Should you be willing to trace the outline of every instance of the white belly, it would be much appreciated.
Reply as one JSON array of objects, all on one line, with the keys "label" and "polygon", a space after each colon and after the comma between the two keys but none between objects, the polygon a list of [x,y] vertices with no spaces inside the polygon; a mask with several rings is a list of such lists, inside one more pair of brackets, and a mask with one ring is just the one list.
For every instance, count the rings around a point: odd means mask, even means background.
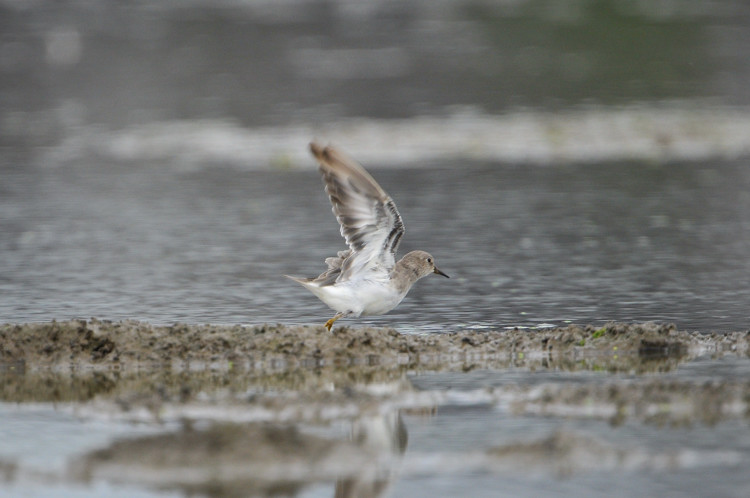
[{"label": "white belly", "polygon": [[367,315],[379,315],[387,313],[398,305],[403,299],[405,295],[398,292],[388,284],[377,281],[365,280],[359,280],[355,282],[349,281],[323,287],[309,288],[315,295],[336,312],[350,313],[354,316]]}]

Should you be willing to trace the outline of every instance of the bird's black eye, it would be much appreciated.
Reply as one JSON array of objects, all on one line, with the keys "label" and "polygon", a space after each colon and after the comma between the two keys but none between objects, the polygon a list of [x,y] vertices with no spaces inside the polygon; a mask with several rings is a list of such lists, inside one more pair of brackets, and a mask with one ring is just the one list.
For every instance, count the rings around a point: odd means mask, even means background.
[{"label": "bird's black eye", "polygon": [[432,258],[427,258],[427,262],[430,263],[432,263]]}]

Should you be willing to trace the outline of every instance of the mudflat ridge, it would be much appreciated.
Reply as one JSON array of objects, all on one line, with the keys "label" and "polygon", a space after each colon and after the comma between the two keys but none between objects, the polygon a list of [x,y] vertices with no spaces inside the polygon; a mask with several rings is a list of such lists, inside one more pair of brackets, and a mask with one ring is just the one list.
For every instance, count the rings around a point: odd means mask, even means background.
[{"label": "mudflat ridge", "polygon": [[389,364],[424,365],[483,359],[501,359],[510,357],[599,356],[681,357],[718,352],[730,352],[741,355],[750,353],[750,332],[708,333],[678,330],[674,325],[650,323],[638,324],[610,323],[602,327],[586,325],[570,325],[562,328],[532,329],[467,330],[442,334],[402,334],[392,328],[336,327],[331,334],[321,326],[251,325],[198,325],[178,324],[162,326],[131,320],[114,322],[92,319],[0,325],[0,363],[10,364],[21,363],[27,368],[43,368],[73,365],[81,367],[98,366],[127,368],[134,365],[197,362],[234,362],[238,363],[279,362],[295,365]]}]

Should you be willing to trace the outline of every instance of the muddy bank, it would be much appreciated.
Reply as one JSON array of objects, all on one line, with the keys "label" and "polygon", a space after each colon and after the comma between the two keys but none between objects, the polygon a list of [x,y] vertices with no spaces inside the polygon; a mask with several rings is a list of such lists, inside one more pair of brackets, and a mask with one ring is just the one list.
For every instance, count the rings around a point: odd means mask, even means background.
[{"label": "muddy bank", "polygon": [[[584,478],[606,471],[612,480],[657,471],[699,472],[702,467],[732,472],[748,459],[744,447],[722,441],[703,447],[707,432],[719,438],[746,424],[750,414],[748,333],[704,334],[680,331],[672,326],[611,324],[601,328],[572,326],[545,330],[487,330],[435,335],[405,335],[389,329],[341,327],[333,335],[321,327],[153,325],[135,322],[75,321],[0,326],[0,408],[12,416],[5,437],[16,437],[20,448],[36,431],[18,434],[11,423],[45,409],[44,421],[72,416],[94,427],[118,426],[159,428],[156,432],[109,439],[71,454],[63,472],[44,472],[19,456],[0,460],[0,483],[18,483],[44,476],[49,482],[112,483],[211,496],[295,495],[310,487],[331,487],[333,496],[381,496],[390,487],[431,476],[453,475],[472,483],[479,474],[501,475],[524,481]],[[641,435],[661,431],[656,439]],[[696,444],[688,434],[702,435]]]},{"label": "muddy bank", "polygon": [[[427,335],[403,335],[391,329],[337,327],[332,335],[322,327],[173,325],[155,326],[140,322],[77,321],[0,326],[0,401],[71,403],[80,414],[146,421],[191,420],[321,422],[358,416],[380,408],[384,401],[401,410],[430,410],[439,404],[452,404],[454,395],[478,404],[506,406],[515,415],[593,418],[619,425],[628,420],[667,425],[714,424],[721,420],[744,418],[749,415],[750,383],[736,379],[713,383],[686,381],[667,377],[640,377],[636,383],[619,377],[610,382],[534,384],[487,383],[482,371],[620,372],[631,375],[673,372],[691,358],[708,355],[737,358],[748,356],[748,333],[708,334],[680,331],[669,325],[647,324],[636,325],[610,324],[601,328],[573,326],[558,329],[478,331]],[[457,394],[434,388],[436,375],[455,380],[458,373],[472,389]]]},{"label": "muddy bank", "polygon": [[206,365],[229,362],[238,366],[284,369],[296,366],[395,364],[417,366],[511,358],[626,356],[635,355],[642,359],[652,357],[660,358],[723,352],[745,355],[749,352],[750,332],[740,332],[722,334],[678,331],[674,325],[650,324],[609,324],[601,328],[573,325],[563,328],[532,330],[527,329],[467,331],[443,334],[407,335],[388,328],[338,327],[330,334],[321,326],[299,326],[267,325],[252,326],[186,325],[158,326],[136,321],[109,322],[93,319],[42,323],[8,324],[0,326],[0,364],[19,364],[27,368],[70,367],[107,367],[134,368],[159,364]]}]

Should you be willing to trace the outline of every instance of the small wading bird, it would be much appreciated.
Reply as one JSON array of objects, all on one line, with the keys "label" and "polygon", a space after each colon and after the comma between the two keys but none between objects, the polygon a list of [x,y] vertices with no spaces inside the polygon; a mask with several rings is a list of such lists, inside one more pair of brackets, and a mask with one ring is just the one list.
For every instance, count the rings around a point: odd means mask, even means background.
[{"label": "small wading bird", "polygon": [[396,263],[395,256],[400,239],[404,232],[404,225],[394,202],[363,167],[333,147],[322,147],[315,143],[310,143],[310,150],[319,163],[319,169],[332,205],[332,210],[340,225],[340,231],[350,248],[324,260],[329,268],[316,278],[298,278],[287,276],[304,286],[337,313],[324,324],[329,331],[338,318],[385,314],[397,306],[403,299],[416,281],[432,273],[450,278],[435,266],[434,258],[425,251],[411,251]]}]

